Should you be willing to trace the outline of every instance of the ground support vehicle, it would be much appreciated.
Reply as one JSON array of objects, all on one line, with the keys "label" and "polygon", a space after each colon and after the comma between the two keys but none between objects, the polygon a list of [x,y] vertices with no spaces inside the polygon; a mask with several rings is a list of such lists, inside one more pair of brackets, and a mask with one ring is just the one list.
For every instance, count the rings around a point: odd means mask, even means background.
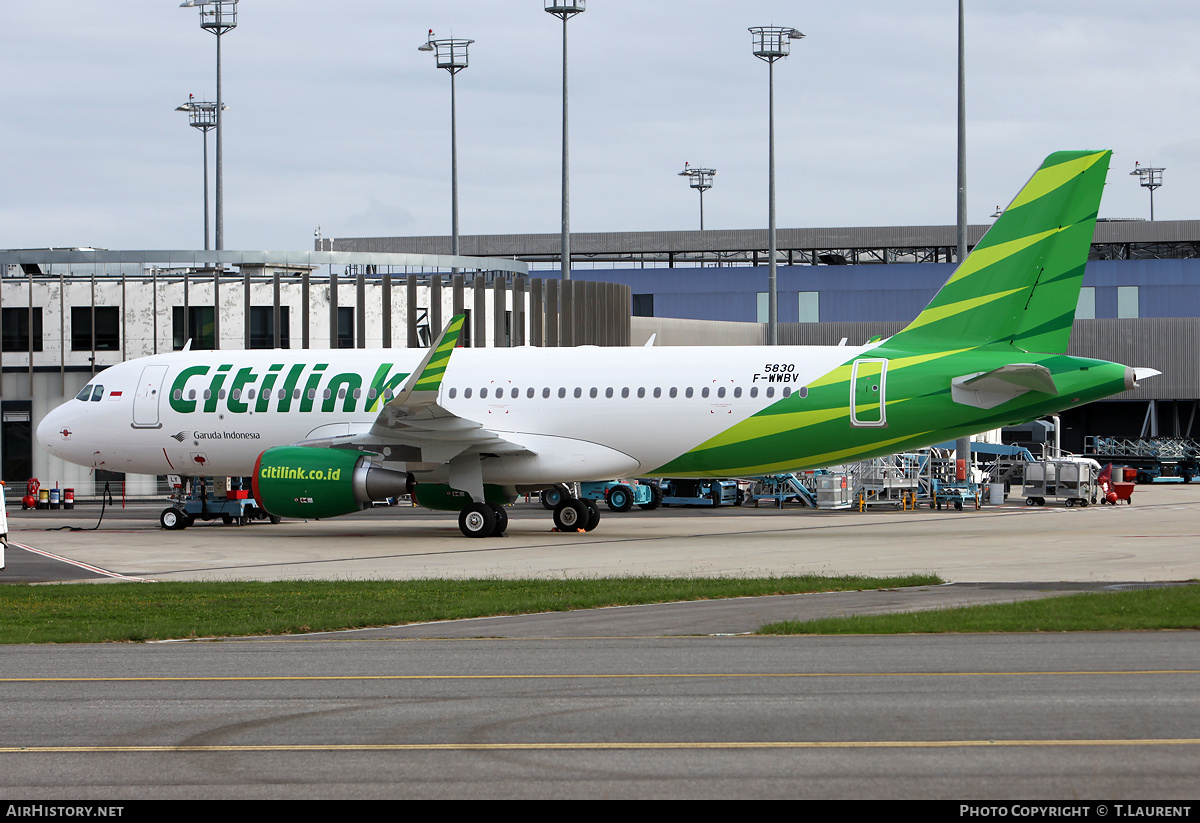
[{"label": "ground support vehicle", "polygon": [[785,503],[797,503],[803,506],[816,507],[817,503],[816,497],[800,480],[795,474],[779,474],[753,478],[743,502],[752,502],[756,508],[764,501],[773,503],[781,509]]},{"label": "ground support vehicle", "polygon": [[1103,465],[1110,462],[1116,465],[1123,465],[1136,469],[1136,483],[1150,483],[1160,480],[1178,483],[1167,478],[1178,478],[1185,483],[1191,482],[1192,478],[1200,475],[1200,442],[1188,438],[1166,437],[1136,439],[1100,436],[1087,436],[1085,440],[1084,455]]},{"label": "ground support vehicle", "polygon": [[1100,467],[1093,460],[1055,460],[1051,459],[1027,464],[1025,474],[1025,482],[1022,493],[1025,497],[1027,506],[1044,506],[1047,499],[1062,499],[1067,507],[1078,505],[1082,507],[1098,502],[1098,480]]},{"label": "ground support vehicle", "polygon": [[661,504],[662,496],[657,486],[650,483],[641,483],[635,480],[614,480],[601,482],[585,482],[579,484],[579,498],[587,500],[604,501],[613,512],[628,512],[635,505],[644,510],[653,510]]},{"label": "ground support vehicle", "polygon": [[981,504],[981,488],[979,484],[968,482],[960,482],[944,483],[935,479],[932,483],[929,502],[930,507],[940,511],[944,506],[948,509],[952,508],[961,512],[965,506],[973,505],[975,509],[979,509]]},{"label": "ground support vehicle", "polygon": [[714,507],[740,505],[738,481],[732,480],[664,479],[658,482],[662,494],[661,505],[708,505]]},{"label": "ground support vehicle", "polygon": [[232,489],[224,496],[213,493],[207,478],[193,477],[189,489],[186,483],[173,484],[176,491],[172,496],[172,505],[160,512],[160,523],[164,529],[177,530],[187,528],[196,520],[209,521],[219,519],[226,525],[247,525],[255,520],[269,520],[272,524],[280,523],[281,517],[267,514],[250,495],[249,489]]}]

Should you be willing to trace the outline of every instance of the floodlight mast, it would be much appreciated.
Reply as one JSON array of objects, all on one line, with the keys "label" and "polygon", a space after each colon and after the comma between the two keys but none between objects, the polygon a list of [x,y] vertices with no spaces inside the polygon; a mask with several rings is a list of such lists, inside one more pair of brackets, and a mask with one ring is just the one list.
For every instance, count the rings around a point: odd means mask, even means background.
[{"label": "floodlight mast", "polygon": [[790,52],[790,41],[803,38],[803,34],[794,28],[769,26],[748,28],[753,36],[753,55],[769,64],[769,252],[768,325],[768,344],[778,345],[777,249],[775,176],[774,99],[773,68],[775,61],[788,56]]},{"label": "floodlight mast", "polygon": [[215,244],[217,250],[224,250],[223,213],[223,133],[221,69],[221,36],[237,26],[237,0],[184,0],[179,7],[196,7],[200,10],[201,28],[215,34],[217,39],[216,60],[216,143],[215,232]]},{"label": "floodlight mast", "polygon": [[685,161],[685,169],[678,175],[688,177],[690,187],[699,191],[700,199],[700,230],[704,231],[704,219],[703,198],[704,192],[713,187],[713,178],[717,173],[715,169],[692,167]]},{"label": "floodlight mast", "polygon": [[562,77],[563,100],[562,109],[562,141],[561,252],[561,280],[566,281],[571,280],[571,265],[569,203],[569,145],[568,122],[568,58],[567,21],[572,17],[585,11],[586,0],[544,0],[544,11],[560,18],[563,22]]},{"label": "floodlight mast", "polygon": [[455,77],[458,72],[468,67],[469,60],[468,47],[475,41],[468,39],[434,39],[434,31],[430,29],[425,43],[418,47],[419,51],[434,53],[437,67],[448,71],[451,82],[451,177],[452,201],[451,205],[452,217],[451,254],[456,255],[460,254],[456,130],[456,112]]},{"label": "floodlight mast", "polygon": [[204,225],[204,250],[210,250],[209,198],[207,133],[217,126],[217,106],[215,102],[194,101],[194,95],[189,95],[188,102],[176,108],[176,111],[183,111],[189,113],[189,125],[201,131],[203,135]]},{"label": "floodlight mast", "polygon": [[1162,186],[1162,172],[1166,169],[1163,167],[1141,167],[1139,161],[1135,161],[1135,169],[1131,172],[1131,176],[1138,176],[1140,181],[1141,186],[1148,189],[1150,194],[1150,220],[1154,222],[1154,190]]}]

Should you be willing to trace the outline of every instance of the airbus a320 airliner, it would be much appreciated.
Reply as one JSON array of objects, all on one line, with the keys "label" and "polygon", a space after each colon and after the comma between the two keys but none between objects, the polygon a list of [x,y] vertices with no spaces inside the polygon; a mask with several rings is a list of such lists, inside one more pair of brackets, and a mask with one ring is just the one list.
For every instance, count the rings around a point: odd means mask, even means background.
[{"label": "airbus a320 airliner", "polygon": [[[104,370],[74,398],[45,416],[37,438],[54,455],[85,466],[132,473],[252,476],[255,498],[274,517],[327,518],[360,510],[375,500],[406,493],[428,508],[458,511],[461,531],[472,538],[503,534],[508,524],[503,505],[522,493],[566,482],[634,476],[745,477],[822,467],[908,450],[1031,419],[1123,392],[1157,371],[1065,355],[1110,156],[1108,150],[1052,153],[916,320],[890,338],[857,346],[456,349],[464,317],[455,316],[429,350],[181,351],[133,360]],[[594,506],[568,496],[553,512],[561,530],[593,529],[600,516]],[[187,525],[186,514],[169,508],[161,520],[168,529]]]}]

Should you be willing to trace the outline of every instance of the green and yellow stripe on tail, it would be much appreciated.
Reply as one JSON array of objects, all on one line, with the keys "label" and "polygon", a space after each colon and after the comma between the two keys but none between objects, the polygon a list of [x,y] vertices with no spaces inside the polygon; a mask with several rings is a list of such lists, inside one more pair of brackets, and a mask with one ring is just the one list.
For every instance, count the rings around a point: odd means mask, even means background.
[{"label": "green and yellow stripe on tail", "polygon": [[1051,154],[921,314],[889,342],[896,348],[923,349],[1006,344],[1026,352],[1065,353],[1109,163],[1111,151],[1076,151]]}]

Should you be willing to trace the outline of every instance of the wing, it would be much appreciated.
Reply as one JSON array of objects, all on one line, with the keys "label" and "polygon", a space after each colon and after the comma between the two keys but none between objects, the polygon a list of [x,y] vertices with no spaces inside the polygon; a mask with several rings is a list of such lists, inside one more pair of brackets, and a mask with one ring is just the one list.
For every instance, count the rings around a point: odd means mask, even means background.
[{"label": "wing", "polygon": [[320,445],[338,448],[356,448],[387,454],[390,459],[402,460],[410,464],[444,464],[464,453],[517,454],[533,454],[527,448],[499,437],[479,423],[456,415],[438,404],[442,380],[465,323],[465,315],[456,315],[450,321],[396,395],[384,404],[369,431],[307,441],[302,445]]}]

